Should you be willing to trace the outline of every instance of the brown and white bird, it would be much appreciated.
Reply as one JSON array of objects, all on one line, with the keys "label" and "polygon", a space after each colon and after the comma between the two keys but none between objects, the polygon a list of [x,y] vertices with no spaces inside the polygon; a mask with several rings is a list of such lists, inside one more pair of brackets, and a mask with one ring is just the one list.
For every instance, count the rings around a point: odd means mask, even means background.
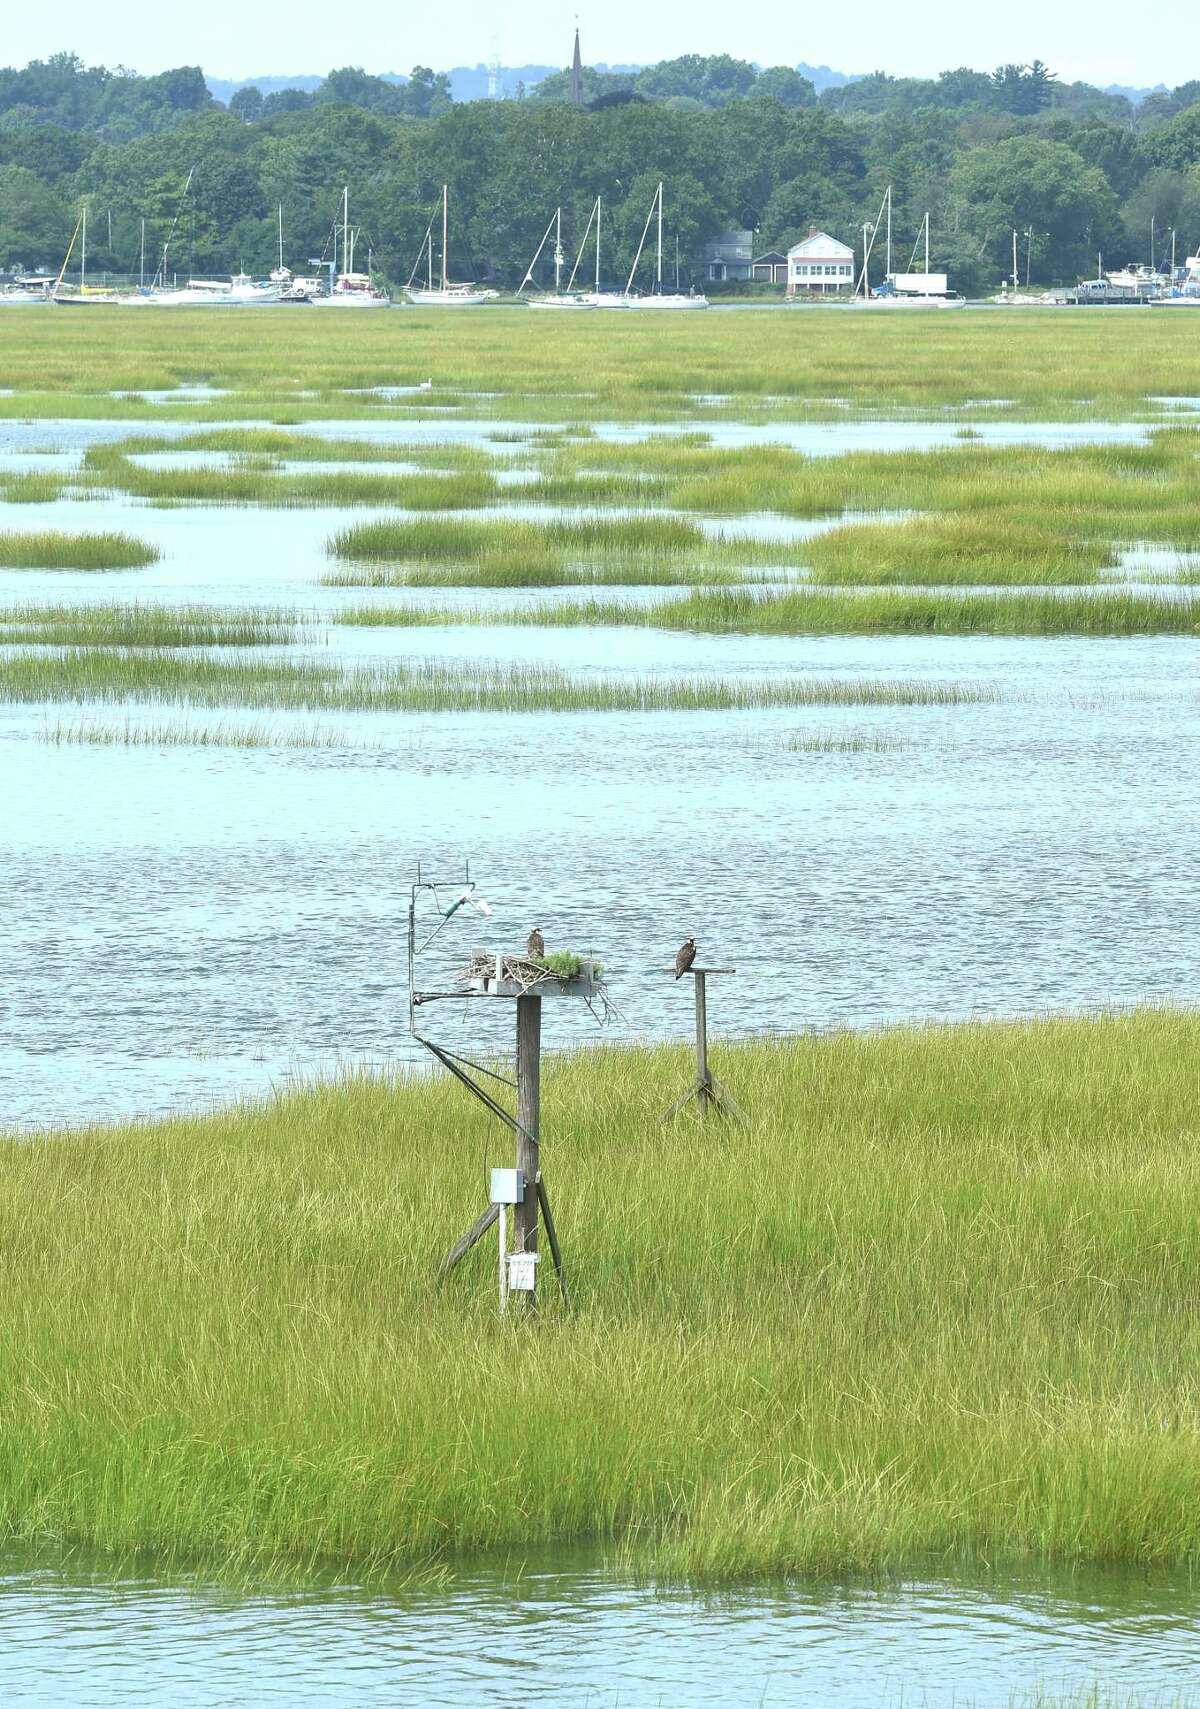
[{"label": "brown and white bird", "polygon": [[535,927],[530,931],[527,942],[527,954],[530,959],[542,959],[545,954],[545,942],[540,928]]},{"label": "brown and white bird", "polygon": [[697,946],[694,938],[689,937],[679,950],[675,960],[675,976],[677,980],[692,967],[697,953]]}]

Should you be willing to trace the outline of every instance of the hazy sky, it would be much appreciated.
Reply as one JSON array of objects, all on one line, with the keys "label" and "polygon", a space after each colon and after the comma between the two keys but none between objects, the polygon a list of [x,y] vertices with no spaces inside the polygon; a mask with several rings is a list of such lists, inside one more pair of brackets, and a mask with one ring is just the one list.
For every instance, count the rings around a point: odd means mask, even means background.
[{"label": "hazy sky", "polygon": [[[706,0],[605,0],[604,6],[578,12],[586,61],[645,63],[687,52],[726,52],[766,64],[827,63],[836,69],[920,75],[963,64],[987,70],[1002,61],[1042,58],[1068,80],[1170,86],[1200,75],[1200,10],[1184,0],[1160,0],[1148,8],[1121,0],[1090,0],[1053,6],[1042,0],[1007,0],[990,7],[964,0],[863,0],[826,9],[796,7],[779,0],[743,0],[736,8]],[[93,0],[59,0],[56,6],[15,5],[8,9],[2,52],[12,65],[70,47],[90,63],[123,64],[146,73],[189,62],[217,76],[322,72],[334,66],[359,63],[369,70],[407,70],[416,62],[442,68],[486,60],[495,46],[505,64],[566,62],[576,10],[553,0],[516,0],[509,6],[465,0],[441,7],[396,5],[396,0],[358,0],[344,8],[310,0],[292,4],[246,5],[243,0],[205,0],[195,7],[131,0],[120,6],[100,6]]]}]

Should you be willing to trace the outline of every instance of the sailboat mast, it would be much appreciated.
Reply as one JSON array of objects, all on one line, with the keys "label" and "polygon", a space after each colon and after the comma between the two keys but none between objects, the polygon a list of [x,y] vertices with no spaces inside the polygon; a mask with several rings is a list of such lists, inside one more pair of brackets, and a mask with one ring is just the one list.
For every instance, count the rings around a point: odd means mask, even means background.
[{"label": "sailboat mast", "polygon": [[1018,236],[1017,229],[1013,227],[1012,236],[1012,279],[1014,292],[1016,290],[1019,282],[1018,275],[1018,259],[1017,248]]},{"label": "sailboat mast", "polygon": [[886,259],[885,277],[890,277],[893,271],[892,246],[892,186],[889,184],[887,191]]},{"label": "sailboat mast", "polygon": [[282,211],[282,204],[280,201],[278,209],[278,265],[281,271],[284,265]]},{"label": "sailboat mast", "polygon": [[441,288],[444,293],[448,287],[448,260],[447,256],[448,238],[448,185],[444,184],[443,189],[443,233],[442,256],[442,275]]},{"label": "sailboat mast", "polygon": [[555,266],[555,294],[559,294],[561,290],[561,275],[563,260],[563,256],[561,240],[561,205],[556,210]]},{"label": "sailboat mast", "polygon": [[87,226],[87,208],[85,203],[83,209],[81,247],[81,278],[80,287],[82,296],[85,289],[86,275],[86,248]]},{"label": "sailboat mast", "polygon": [[601,264],[601,198],[598,194],[596,204],[596,247],[595,270],[595,290],[598,295],[600,288]]},{"label": "sailboat mast", "polygon": [[139,288],[144,290],[145,244],[145,220],[143,216],[141,223],[139,269]]},{"label": "sailboat mast", "polygon": [[658,185],[657,240],[656,284],[660,294],[662,283],[662,252],[663,230],[663,183],[661,180]]},{"label": "sailboat mast", "polygon": [[431,293],[433,289],[432,235],[432,220],[426,236],[427,256],[427,288]]},{"label": "sailboat mast", "polygon": [[342,271],[347,274],[350,270],[349,257],[348,193],[348,186],[345,185],[343,195],[343,230],[342,253]]},{"label": "sailboat mast", "polygon": [[927,277],[929,273],[929,240],[930,214],[928,210],[925,215],[924,224],[924,271]]}]

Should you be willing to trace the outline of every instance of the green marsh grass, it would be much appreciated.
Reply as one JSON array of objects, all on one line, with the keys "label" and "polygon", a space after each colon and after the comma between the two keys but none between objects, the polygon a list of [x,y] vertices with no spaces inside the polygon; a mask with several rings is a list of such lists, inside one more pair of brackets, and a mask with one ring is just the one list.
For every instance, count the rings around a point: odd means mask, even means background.
[{"label": "green marsh grass", "polygon": [[35,532],[0,531],[0,568],[102,570],[142,567],[160,558],[159,548],[123,532],[114,531],[85,534],[73,534],[58,530],[44,530]]},{"label": "green marsh grass", "polygon": [[422,607],[381,607],[368,618],[353,612],[342,613],[338,621],[420,626],[460,623],[557,627],[636,626],[713,633],[731,632],[791,634],[1079,635],[1083,636],[1194,635],[1200,632],[1200,600],[1162,598],[1153,594],[1098,590],[1094,593],[984,592],[968,594],[881,589],[845,592],[791,587],[779,592],[715,587],[695,589],[683,597],[643,604],[600,599],[448,612]]},{"label": "green marsh grass", "polygon": [[712,539],[689,518],[665,515],[636,515],[544,521],[505,517],[484,521],[453,517],[413,519],[387,518],[341,530],[326,543],[330,554],[350,563],[322,577],[328,586],[407,586],[546,587],[584,583],[685,585],[737,582],[739,568],[787,559],[787,548],[740,537]]},{"label": "green marsh grass", "polygon": [[127,719],[122,725],[107,724],[91,719],[59,720],[38,731],[39,739],[53,746],[180,748],[287,749],[342,749],[364,745],[329,727],[273,727],[268,725],[224,722],[209,724],[144,723]]},{"label": "green marsh grass", "polygon": [[[230,1576],[337,1568],[357,1581],[500,1549],[523,1560],[553,1544],[589,1541],[638,1572],[702,1583],[854,1572],[937,1572],[1037,1561],[1200,1563],[1200,1179],[1194,1073],[1200,1027],[1194,1014],[1151,1011],[1100,1018],[851,1033],[712,1046],[714,1067],[751,1119],[734,1144],[711,1144],[692,1118],[661,1124],[661,1109],[690,1077],[688,1047],[594,1049],[544,1061],[542,1150],[573,1291],[569,1315],[546,1286],[537,1327],[496,1315],[493,1247],[486,1244],[440,1287],[435,1264],[478,1211],[491,1120],[448,1079],[348,1078],[212,1114],[10,1141],[0,1171],[0,1234],[9,1262],[0,1357],[0,1535],[7,1541],[155,1552]],[[437,1168],[397,1166],[428,1153],[434,1135]]]},{"label": "green marsh grass", "polygon": [[[154,308],[99,324],[93,317],[9,316],[0,328],[0,364],[14,396],[0,398],[0,414],[30,419],[67,415],[153,420],[192,419],[209,422],[427,417],[432,402],[485,418],[563,424],[626,419],[844,419],[847,408],[891,415],[957,410],[962,421],[995,413],[979,405],[980,375],[1011,416],[1120,419],[1149,414],[1148,395],[1200,396],[1200,354],[1182,316],[1102,317],[1031,309],[1022,312],[1019,338],[1003,315],[957,315],[934,327],[926,317],[851,317],[839,311],[684,316],[671,322],[617,324],[604,316],[583,316],[548,340],[523,308],[500,309],[438,325],[405,312],[364,317],[361,325],[332,327],[324,317],[259,316]],[[114,389],[164,389],[195,380],[232,390],[233,396],[164,404],[110,395]],[[435,393],[392,402],[347,389],[419,382],[432,375]],[[732,401],[714,406],[697,405],[695,393],[722,393]]]},{"label": "green marsh grass", "polygon": [[156,504],[203,503],[225,505],[297,506],[392,505],[414,510],[475,509],[498,503],[505,495],[493,472],[481,469],[376,474],[359,472],[352,461],[346,468],[305,473],[284,471],[250,457],[227,467],[196,467],[148,468],[107,446],[89,453],[85,467],[90,481]]},{"label": "green marsh grass", "polygon": [[345,668],[307,661],[266,660],[236,653],[217,658],[151,648],[126,650],[84,646],[40,654],[16,652],[0,657],[0,699],[15,703],[147,703],[229,708],[417,712],[599,712],[732,711],[815,705],[951,705],[995,698],[989,691],[960,685],[866,678],[773,677],[759,681],[715,676],[607,676],[569,672],[549,667],[415,660],[376,669]]},{"label": "green marsh grass", "polygon": [[568,563],[550,554],[498,548],[483,553],[479,562],[458,565],[428,564],[393,565],[383,564],[347,565],[321,575],[324,586],[375,588],[400,587],[423,588],[546,588],[583,585],[660,586],[734,585],[743,579],[736,570],[702,561],[643,559],[622,562],[599,560]]},{"label": "green marsh grass", "polygon": [[804,554],[816,584],[875,586],[910,584],[933,586],[991,585],[1074,586],[1097,583],[1112,561],[1112,549],[1063,539],[1062,532],[1038,523],[960,513],[904,521],[844,526],[805,543]]},{"label": "green marsh grass", "polygon": [[272,610],[222,610],[196,605],[175,607],[141,604],[46,605],[33,602],[0,608],[0,645],[44,645],[64,647],[148,648],[245,647],[288,644],[297,638],[296,615]]},{"label": "green marsh grass", "polygon": [[67,479],[65,475],[44,473],[39,471],[25,471],[0,476],[0,503],[41,504],[53,503],[61,497],[66,487]]}]

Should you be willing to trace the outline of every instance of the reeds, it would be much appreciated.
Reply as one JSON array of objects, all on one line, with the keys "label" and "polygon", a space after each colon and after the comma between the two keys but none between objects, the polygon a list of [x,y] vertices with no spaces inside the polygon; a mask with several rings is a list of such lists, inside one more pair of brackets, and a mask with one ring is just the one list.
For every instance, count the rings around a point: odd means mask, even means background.
[{"label": "reeds", "polygon": [[123,532],[115,531],[85,534],[73,534],[58,530],[45,530],[37,532],[0,531],[0,567],[30,569],[106,570],[141,567],[157,560],[160,555],[158,548]]},{"label": "reeds", "polygon": [[0,658],[0,697],[14,703],[139,703],[230,708],[444,713],[732,711],[815,705],[950,705],[993,697],[988,692],[962,685],[886,679],[779,676],[756,679],[739,677],[574,673],[548,667],[420,660],[372,669],[345,668],[307,661],[268,660],[234,654],[217,657],[152,648],[123,650],[94,647],[65,648],[48,654],[14,652]]},{"label": "reeds", "polygon": [[84,718],[71,720],[60,719],[38,731],[39,738],[52,746],[177,748],[288,749],[340,749],[362,745],[341,732],[323,726],[287,727],[225,721],[209,724],[134,721],[128,718],[119,726]]},{"label": "reeds", "polygon": [[1193,597],[1169,598],[1153,594],[1098,590],[1094,593],[984,592],[969,594],[871,589],[858,593],[791,587],[781,591],[718,587],[695,589],[684,597],[646,604],[597,599],[439,613],[423,608],[381,608],[376,621],[418,625],[451,621],[482,624],[569,627],[643,626],[711,633],[1001,635],[1053,635],[1108,636],[1200,634],[1200,601]]},{"label": "reeds", "polygon": [[[486,1243],[441,1287],[435,1265],[481,1208],[480,1161],[495,1131],[449,1079],[352,1077],[217,1113],[7,1143],[0,1172],[0,1238],[8,1259],[0,1369],[5,1452],[0,1459],[0,1533],[6,1540],[145,1550],[231,1576],[336,1567],[356,1582],[438,1561],[459,1569],[481,1550],[526,1560],[550,1545],[588,1540],[639,1572],[703,1582],[868,1571],[927,1572],[1038,1560],[1195,1564],[1200,1558],[1200,1241],[1195,1116],[1196,1016],[1152,1011],[1123,1016],[712,1044],[713,1066],[750,1117],[733,1144],[710,1144],[692,1119],[659,1119],[692,1072],[686,1047],[594,1049],[544,1061],[542,1155],[573,1290],[569,1314],[544,1285],[538,1327],[496,1315],[494,1246]],[[609,968],[617,994],[632,970]]]},{"label": "reeds", "polygon": [[223,610],[194,605],[174,607],[145,604],[95,604],[68,606],[27,603],[0,609],[0,641],[3,645],[167,649],[205,647],[249,647],[288,644],[297,638],[297,617],[285,612],[253,609]]}]

